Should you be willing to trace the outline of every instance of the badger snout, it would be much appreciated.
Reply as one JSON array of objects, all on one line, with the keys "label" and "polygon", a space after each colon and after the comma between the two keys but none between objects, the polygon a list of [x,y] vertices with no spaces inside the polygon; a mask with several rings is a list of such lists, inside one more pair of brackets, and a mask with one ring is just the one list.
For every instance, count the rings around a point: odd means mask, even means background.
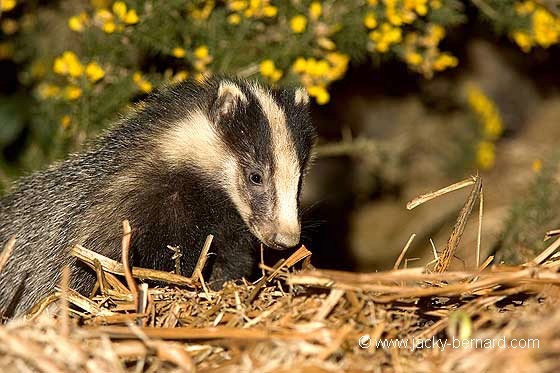
[{"label": "badger snout", "polygon": [[300,233],[299,229],[296,231],[286,231],[288,232],[283,231],[275,233],[273,239],[274,244],[278,247],[284,249],[290,248],[295,246],[299,243],[300,239]]},{"label": "badger snout", "polygon": [[275,249],[282,250],[294,247],[300,242],[300,224],[296,219],[294,222],[286,223],[277,223],[270,227],[271,228],[267,235],[267,241],[269,241],[271,247]]}]

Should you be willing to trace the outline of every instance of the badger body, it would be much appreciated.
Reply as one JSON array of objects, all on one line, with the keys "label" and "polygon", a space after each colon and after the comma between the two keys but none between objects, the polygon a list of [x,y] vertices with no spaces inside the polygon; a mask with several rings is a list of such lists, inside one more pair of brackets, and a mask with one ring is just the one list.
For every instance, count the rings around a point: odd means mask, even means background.
[{"label": "badger body", "polygon": [[307,108],[308,99],[302,89],[269,90],[249,81],[214,78],[200,84],[186,82],[164,89],[150,96],[131,113],[89,145],[84,152],[72,155],[66,160],[22,179],[11,194],[0,200],[0,248],[12,236],[16,237],[15,248],[0,276],[0,312],[8,316],[21,314],[43,297],[53,292],[60,279],[62,266],[68,264],[72,267],[71,286],[84,294],[91,290],[95,282],[95,274],[69,255],[70,248],[77,243],[118,261],[121,255],[122,221],[127,218],[132,225],[131,260],[132,265],[168,271],[175,271],[175,261],[167,245],[181,248],[180,271],[191,276],[207,234],[215,235],[210,251],[215,254],[207,275],[209,281],[216,283],[251,275],[256,267],[259,243],[278,249],[296,246],[300,237],[298,206],[299,194],[315,136]]}]

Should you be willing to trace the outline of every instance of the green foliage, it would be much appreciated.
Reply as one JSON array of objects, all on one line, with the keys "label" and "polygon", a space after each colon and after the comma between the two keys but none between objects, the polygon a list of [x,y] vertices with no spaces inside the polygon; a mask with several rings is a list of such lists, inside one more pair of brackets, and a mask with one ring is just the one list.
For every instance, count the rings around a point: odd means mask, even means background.
[{"label": "green foliage", "polygon": [[538,173],[526,196],[513,206],[500,244],[496,253],[496,261],[517,264],[525,262],[533,258],[550,244],[543,241],[545,232],[560,227],[560,216],[555,208],[560,204],[560,188],[558,178],[558,163],[560,155],[556,155],[545,164],[540,171],[536,168]]},{"label": "green foliage", "polygon": [[[302,84],[317,104],[324,104],[330,101],[329,88],[332,82],[344,77],[350,63],[400,61],[414,71],[429,79],[436,73],[456,66],[460,62],[452,53],[440,50],[440,44],[456,25],[469,21],[462,2],[455,0],[296,0],[284,1],[262,0],[196,0],[143,0],[113,1],[105,0],[44,2],[2,1],[0,44],[0,60],[8,60],[17,67],[19,80],[26,95],[20,96],[18,105],[29,108],[21,118],[10,117],[0,134],[0,148],[11,142],[24,125],[29,129],[29,140],[17,163],[18,169],[35,169],[79,148],[84,140],[108,125],[129,104],[140,98],[155,87],[186,79],[200,80],[205,75],[221,73],[257,78],[272,84]],[[557,18],[546,9],[531,1],[472,1],[498,28],[509,35],[525,50],[558,42]],[[0,115],[8,116],[13,112],[3,106]],[[9,174],[5,164],[0,162],[0,169]]]}]

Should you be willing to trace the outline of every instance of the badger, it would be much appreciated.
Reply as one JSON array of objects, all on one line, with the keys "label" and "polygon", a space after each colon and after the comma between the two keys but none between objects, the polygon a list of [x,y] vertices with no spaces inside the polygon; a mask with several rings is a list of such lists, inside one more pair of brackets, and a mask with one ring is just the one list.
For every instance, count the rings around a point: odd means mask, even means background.
[{"label": "badger", "polygon": [[130,250],[130,265],[167,271],[175,271],[175,261],[168,246],[181,248],[180,270],[185,276],[192,273],[208,233],[214,236],[210,252],[215,253],[208,276],[208,282],[221,284],[227,280],[251,276],[258,264],[260,243],[275,250],[295,247],[300,241],[301,224],[299,202],[303,178],[307,170],[316,136],[308,110],[308,97],[303,88],[267,88],[255,82],[239,79],[209,78],[202,82],[183,82],[153,93],[79,153],[71,155],[64,161],[23,178],[16,185],[13,192],[0,200],[0,248],[13,236],[17,237],[15,247],[0,276],[0,312],[6,316],[21,315],[42,298],[53,292],[60,279],[63,266],[69,265],[72,272],[70,286],[86,295],[94,288],[95,274],[68,254],[70,248],[78,244],[115,260],[121,257],[122,221],[128,219],[133,229]]}]

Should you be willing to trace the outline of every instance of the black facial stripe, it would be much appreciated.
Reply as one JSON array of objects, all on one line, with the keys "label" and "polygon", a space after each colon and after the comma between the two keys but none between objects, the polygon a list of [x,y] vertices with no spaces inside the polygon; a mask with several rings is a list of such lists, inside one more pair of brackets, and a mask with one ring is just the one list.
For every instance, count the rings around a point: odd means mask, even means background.
[{"label": "black facial stripe", "polygon": [[298,159],[300,164],[300,168],[303,168],[309,160],[311,148],[315,140],[316,135],[314,127],[311,124],[311,120],[307,105],[299,104],[298,106],[295,102],[295,90],[289,89],[283,90],[274,90],[272,93],[273,97],[277,103],[284,111],[286,115],[286,122],[289,134],[296,150]]},{"label": "black facial stripe", "polygon": [[271,165],[273,156],[271,146],[272,136],[269,125],[257,101],[248,95],[248,102],[240,104],[230,118],[225,118],[220,122],[216,124],[219,135],[224,141],[230,150],[232,150],[239,162],[246,167],[257,167],[265,165]]}]

